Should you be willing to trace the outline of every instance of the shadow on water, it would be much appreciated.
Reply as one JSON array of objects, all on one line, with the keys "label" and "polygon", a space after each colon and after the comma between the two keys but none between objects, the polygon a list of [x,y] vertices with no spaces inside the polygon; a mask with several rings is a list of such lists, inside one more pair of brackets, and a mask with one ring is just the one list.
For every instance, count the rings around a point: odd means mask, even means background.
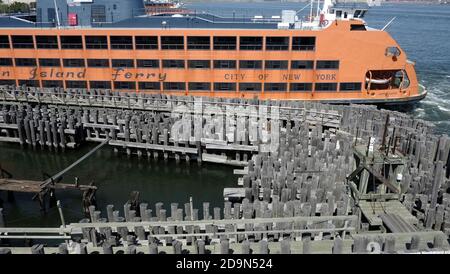
[{"label": "shadow on water", "polygon": [[[174,202],[179,203],[179,208],[184,208],[184,203],[189,202],[189,197],[193,197],[195,207],[201,209],[203,202],[210,202],[211,209],[216,206],[223,206],[223,188],[237,186],[237,176],[233,174],[233,167],[204,163],[200,166],[195,162],[188,163],[182,162],[178,164],[173,160],[139,158],[135,155],[129,156],[120,153],[116,155],[111,148],[107,147],[98,151],[64,176],[62,183],[74,183],[74,178],[78,176],[80,184],[88,184],[93,181],[98,188],[97,195],[97,204],[104,217],[106,213],[106,204],[112,204],[123,214],[123,206],[129,198],[131,192],[135,190],[140,192],[140,201],[149,203],[149,207],[154,207],[155,202],[163,202],[166,208],[170,210],[170,203]],[[22,149],[17,145],[0,144],[0,164],[17,179],[43,180],[43,173],[54,174],[68,166],[96,145],[85,145],[76,150],[70,150],[63,153],[59,152],[38,149],[26,148]],[[49,209],[47,214],[42,215],[37,201],[32,201],[33,194],[25,193],[14,193],[15,203],[8,203],[6,193],[0,193],[0,197],[4,202],[4,207],[8,226],[54,226],[60,224],[58,212],[55,208]],[[81,203],[82,193],[77,190],[64,191],[56,190],[56,196],[63,204],[66,222],[77,222],[83,217]]]}]

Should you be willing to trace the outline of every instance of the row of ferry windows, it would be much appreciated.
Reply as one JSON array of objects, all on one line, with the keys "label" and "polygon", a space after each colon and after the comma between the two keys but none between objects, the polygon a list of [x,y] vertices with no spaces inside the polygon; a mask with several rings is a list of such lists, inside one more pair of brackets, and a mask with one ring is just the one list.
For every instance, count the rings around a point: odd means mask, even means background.
[{"label": "row of ferry windows", "polygon": [[184,50],[186,45],[188,50],[226,50],[261,50],[265,47],[266,50],[287,50],[304,51],[315,50],[316,42],[316,37],[277,37],[279,36],[271,37],[247,36],[243,37],[225,36],[187,36],[189,37],[180,36],[108,36],[89,36],[58,36],[41,36],[21,35],[11,35],[11,38],[5,34],[0,37],[0,48],[10,48],[11,46],[16,49],[32,49],[36,48],[41,49],[123,49],[150,50],[155,50],[159,49],[168,50]]},{"label": "row of ferry windows", "polygon": [[[162,86],[164,90],[173,91],[186,91],[186,83],[189,91],[211,91],[211,83],[207,82],[192,82],[188,83],[182,82],[163,82]],[[262,91],[263,83],[235,83],[213,83],[213,87],[214,91],[236,91],[238,86],[240,91]],[[288,83],[264,83],[264,91],[287,91]],[[289,91],[312,91],[313,83],[289,83]],[[138,82],[138,90],[161,90],[161,82]],[[315,83],[314,88],[315,91],[337,91],[338,83]],[[339,83],[339,91],[361,91],[361,83],[353,82],[348,83]],[[119,89],[132,90],[136,89],[136,82],[117,81],[113,82],[114,89]],[[90,81],[89,84],[91,89],[111,89],[112,86],[110,81]],[[42,87],[48,88],[63,87],[63,81],[57,80],[42,80]],[[65,81],[66,88],[87,88],[87,81]],[[40,87],[39,80],[19,80],[17,84],[21,86]],[[15,80],[0,80],[0,85],[16,85]]]},{"label": "row of ferry windows", "polygon": [[[283,60],[266,60],[264,63],[264,69],[288,69],[289,65],[289,61]],[[263,61],[257,60],[241,60],[239,63],[239,69],[263,69]],[[212,62],[215,69],[237,69],[237,61],[233,60],[215,60]],[[188,68],[195,69],[207,69],[211,68],[211,60],[187,60]],[[314,69],[314,61],[310,60],[294,60],[290,62],[291,64],[291,69]],[[119,68],[133,68],[135,67],[135,60],[129,59],[113,59],[111,62],[112,67]],[[316,63],[316,69],[339,69],[339,61],[335,60],[318,60]],[[137,68],[160,68],[160,60],[138,59],[136,62]],[[162,68],[185,68],[186,64],[185,60],[162,60]],[[87,59],[87,63],[88,67],[110,67],[110,60],[108,59]],[[63,59],[63,63],[64,67],[85,67],[86,63],[84,59]],[[60,67],[61,63],[60,59],[38,59],[39,66],[44,67]],[[14,62],[16,66],[34,66],[38,65],[35,59],[27,58],[16,58]],[[11,58],[0,58],[0,66],[13,66],[13,61]]]}]

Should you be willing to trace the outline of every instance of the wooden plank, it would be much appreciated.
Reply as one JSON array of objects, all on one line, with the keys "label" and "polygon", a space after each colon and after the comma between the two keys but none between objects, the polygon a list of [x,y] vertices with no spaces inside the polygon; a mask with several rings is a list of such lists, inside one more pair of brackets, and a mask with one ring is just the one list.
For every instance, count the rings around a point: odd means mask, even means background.
[{"label": "wooden plank", "polygon": [[0,142],[7,142],[16,143],[20,143],[20,139],[19,138],[9,137],[1,137],[0,135]]},{"label": "wooden plank", "polygon": [[359,206],[361,210],[364,215],[368,220],[371,225],[378,226],[382,225],[382,221],[379,215],[385,213],[392,214],[396,214],[400,216],[408,222],[413,225],[418,224],[418,220],[410,213],[402,203],[397,200],[392,200],[383,202],[379,201],[375,202],[360,200],[359,202]]}]

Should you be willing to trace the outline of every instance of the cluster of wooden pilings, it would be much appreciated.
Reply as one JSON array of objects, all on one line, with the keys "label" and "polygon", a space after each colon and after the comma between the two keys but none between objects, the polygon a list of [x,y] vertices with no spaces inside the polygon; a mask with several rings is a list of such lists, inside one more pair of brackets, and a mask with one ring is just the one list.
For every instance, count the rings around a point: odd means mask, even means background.
[{"label": "cluster of wooden pilings", "polygon": [[34,108],[30,105],[20,105],[12,105],[8,106],[4,105],[0,110],[0,126],[2,133],[0,136],[0,141],[18,143],[22,146],[26,144],[34,147],[38,146],[58,149],[73,148],[80,144],[84,139],[84,135],[81,124],[70,114],[61,115],[58,109],[52,108],[48,108],[45,106]]},{"label": "cluster of wooden pilings", "polygon": [[[166,209],[162,203],[156,203],[152,209],[148,204],[138,204],[138,208],[132,209],[129,202],[124,205],[122,217],[112,204],[107,206],[105,216],[92,205],[90,218],[58,228],[17,228],[8,230],[8,236],[1,237],[10,239],[24,233],[31,239],[35,233],[61,235],[53,237],[67,240],[57,247],[48,247],[42,244],[36,244],[31,247],[0,248],[0,254],[10,253],[19,254],[23,253],[40,254],[53,253],[66,254],[70,253],[79,254],[101,253],[106,254],[135,254],[139,253],[154,254],[208,254],[212,253],[223,254],[292,254],[329,253],[339,254],[344,253],[391,253],[450,252],[450,247],[443,232],[433,231],[420,231],[412,233],[380,234],[354,233],[357,220],[357,216],[306,216],[296,213],[291,217],[286,217],[268,214],[259,217],[258,210],[253,210],[253,218],[249,215],[253,206],[248,201],[239,206],[232,207],[230,202],[225,202],[223,214],[217,206],[210,214],[209,203],[203,203],[203,217],[199,219],[198,209],[193,209],[191,203],[186,203],[183,210],[177,203],[170,204],[170,210]],[[0,234],[5,230],[0,227]]]},{"label": "cluster of wooden pilings", "polygon": [[[401,113],[378,109],[373,106],[349,105],[327,105],[309,102],[264,101],[241,99],[178,97],[159,94],[124,94],[107,91],[25,89],[21,88],[0,88],[0,141],[17,142],[22,144],[50,146],[73,147],[82,142],[105,142],[114,147],[139,156],[173,158],[178,162],[195,160],[229,164],[244,167],[234,172],[243,176],[238,181],[240,188],[223,190],[227,200],[222,208],[215,208],[210,212],[209,203],[203,203],[202,215],[188,203],[181,207],[176,203],[171,204],[169,212],[159,202],[150,210],[147,204],[125,204],[123,217],[109,205],[105,216],[91,206],[90,218],[56,231],[74,241],[74,235],[81,234],[81,240],[74,244],[80,252],[171,253],[259,253],[364,253],[369,245],[386,253],[448,250],[448,238],[450,234],[450,142],[449,137],[433,135],[433,125]],[[363,146],[363,152],[372,163],[371,170],[379,180],[398,184],[399,190],[396,196],[417,222],[411,232],[368,235],[368,225],[361,220],[361,208],[350,190],[348,178],[361,164],[356,159],[354,150]],[[30,250],[14,250],[18,252],[49,253],[68,253],[72,247],[62,244],[58,250],[35,246]],[[254,139],[254,116],[268,121],[266,126],[259,129]],[[275,146],[266,147],[261,136],[276,136]],[[397,158],[402,160],[402,169],[384,170]],[[368,180],[369,176],[365,170],[360,177],[360,181]],[[227,115],[231,114],[236,123],[227,124]],[[376,153],[381,162],[368,158]],[[393,214],[385,220],[397,220]]]}]

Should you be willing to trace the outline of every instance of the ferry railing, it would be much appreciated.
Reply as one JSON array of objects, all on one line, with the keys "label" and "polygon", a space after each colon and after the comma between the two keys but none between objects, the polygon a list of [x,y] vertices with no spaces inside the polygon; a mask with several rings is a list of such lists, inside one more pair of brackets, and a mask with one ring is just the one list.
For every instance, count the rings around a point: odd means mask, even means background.
[{"label": "ferry railing", "polygon": [[59,49],[59,47],[58,43],[54,44],[56,43],[48,43],[42,44],[44,43],[39,43],[35,46],[37,46],[37,49]]},{"label": "ferry railing", "polygon": [[112,44],[110,45],[111,49],[122,49],[124,50],[133,49],[133,45],[132,43],[130,44]]},{"label": "ferry railing", "polygon": [[183,50],[184,50],[184,44],[162,44],[161,47],[161,49],[178,50],[176,49]]},{"label": "ferry railing", "polygon": [[292,48],[292,50],[303,51],[313,51],[315,50],[315,46],[311,45],[293,45]]},{"label": "ferry railing", "polygon": [[33,49],[35,48],[34,43],[12,43],[13,47],[13,48],[18,49],[31,49],[29,48]]},{"label": "ferry railing", "polygon": [[237,46],[237,44],[214,44],[214,50],[236,50]]},{"label": "ferry railing", "polygon": [[279,45],[266,45],[266,50],[289,50],[289,45],[283,44]]},{"label": "ferry railing", "polygon": [[210,44],[188,44],[187,47],[190,50],[210,50],[211,47]]},{"label": "ferry railing", "polygon": [[86,49],[108,49],[108,44],[106,43],[107,44],[101,43],[86,43]]},{"label": "ferry railing", "polygon": [[157,50],[159,47],[159,45],[157,44],[135,44],[136,49],[144,49]]},{"label": "ferry railing", "polygon": [[76,43],[72,43],[66,44],[68,43],[62,43],[61,45],[61,49],[83,49],[83,44],[81,43],[82,44]]},{"label": "ferry railing", "polygon": [[249,44],[245,45],[241,44],[240,46],[240,50],[262,50],[262,44]]}]

